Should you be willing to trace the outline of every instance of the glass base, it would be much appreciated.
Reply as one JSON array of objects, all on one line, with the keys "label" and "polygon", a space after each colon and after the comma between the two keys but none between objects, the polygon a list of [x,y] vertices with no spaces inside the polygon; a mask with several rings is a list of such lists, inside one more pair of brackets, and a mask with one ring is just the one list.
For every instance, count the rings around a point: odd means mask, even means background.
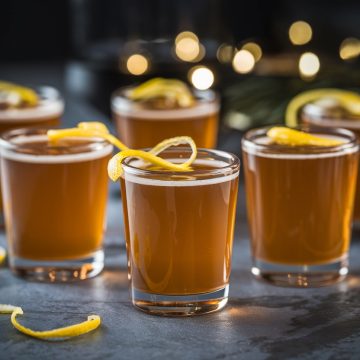
[{"label": "glass base", "polygon": [[306,288],[307,287],[317,287],[329,285],[335,283],[344,279],[348,273],[348,259],[346,254],[346,256],[334,262],[320,265],[300,266],[282,265],[265,262],[260,260],[254,259],[253,266],[251,270],[252,274],[258,278],[279,286],[294,287]]},{"label": "glass base", "polygon": [[9,257],[9,264],[11,269],[15,274],[28,280],[47,282],[65,282],[88,279],[98,275],[102,270],[104,266],[104,255],[103,250],[99,250],[85,258],[75,259],[60,261],[42,261],[30,260],[12,256]]},{"label": "glass base", "polygon": [[220,310],[227,304],[229,287],[227,284],[224,288],[213,292],[181,296],[182,295],[162,295],[143,292],[133,288],[132,291],[132,301],[135,307],[143,311],[154,315],[167,316],[175,316],[179,317],[184,316],[200,315],[214,312]]}]

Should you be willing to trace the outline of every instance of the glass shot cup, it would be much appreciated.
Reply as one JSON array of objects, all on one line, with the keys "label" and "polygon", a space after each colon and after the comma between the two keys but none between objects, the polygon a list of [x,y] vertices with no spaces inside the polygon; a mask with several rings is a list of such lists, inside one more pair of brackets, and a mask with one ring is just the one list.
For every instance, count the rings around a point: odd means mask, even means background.
[{"label": "glass shot cup", "polygon": [[[130,282],[133,303],[137,308],[149,313],[160,315],[183,316],[213,312],[224,307],[227,303],[234,227],[238,189],[239,159],[234,155],[220,151],[199,149],[197,159],[193,165],[193,171],[183,173],[167,171],[151,170],[141,161],[133,158],[123,161],[124,172],[121,180],[121,185]],[[190,156],[190,151],[184,147],[176,149],[164,151],[161,157],[180,163],[184,158]]]},{"label": "glass shot cup", "polygon": [[[300,116],[301,123],[308,126],[323,128],[344,128],[354,132],[357,137],[359,143],[360,139],[360,117],[356,118],[350,118],[336,108],[328,108],[319,103],[308,103],[302,110]],[[360,226],[360,176],[358,176],[357,181],[355,196],[353,219],[357,226]]]},{"label": "glass shot cup", "polygon": [[266,134],[269,128],[254,129],[246,133],[242,141],[243,158],[247,201],[247,208],[253,260],[252,273],[256,276],[277,285],[300,287],[327,285],[344,278],[348,271],[348,254],[351,235],[351,225],[358,165],[358,147],[355,135],[350,131],[342,129],[309,129],[304,127],[299,129],[315,135],[337,139],[343,141],[342,145],[325,147],[307,146],[287,146],[272,144]]},{"label": "glass shot cup", "polygon": [[142,103],[131,100],[127,95],[132,88],[128,87],[117,90],[112,97],[111,102],[113,116],[116,126],[118,135],[121,141],[131,148],[146,148],[154,146],[164,139],[178,136],[180,134],[192,137],[198,147],[203,148],[214,148],[217,142],[220,102],[216,93],[212,90],[202,91],[194,91],[195,103],[193,106],[185,108],[167,108],[161,109],[148,107]]},{"label": "glass shot cup", "polygon": [[45,129],[16,129],[2,134],[0,140],[1,174],[10,268],[16,274],[26,278],[41,281],[69,281],[73,279],[85,279],[96,275],[101,272],[104,264],[102,245],[106,222],[105,217],[108,189],[107,164],[112,152],[112,145],[100,139],[68,139],[60,140],[55,144],[49,143]]},{"label": "glass shot cup", "polygon": [[[59,125],[64,109],[64,102],[59,92],[55,88],[47,86],[41,86],[34,89],[39,97],[39,102],[35,107],[13,108],[0,109],[0,133],[13,129],[29,127],[54,127]],[[1,187],[0,190],[0,224],[4,225],[2,202]]]}]

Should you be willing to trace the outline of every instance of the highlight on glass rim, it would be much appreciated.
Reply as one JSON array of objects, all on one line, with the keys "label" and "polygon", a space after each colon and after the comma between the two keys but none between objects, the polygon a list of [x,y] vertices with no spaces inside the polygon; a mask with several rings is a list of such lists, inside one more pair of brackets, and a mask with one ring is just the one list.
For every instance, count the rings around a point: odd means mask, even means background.
[{"label": "highlight on glass rim", "polygon": [[297,2],[181,1],[82,1],[22,2],[15,0],[2,3],[2,32],[0,73],[0,348],[3,359],[64,359],[74,353],[77,358],[142,359],[359,359],[360,327],[356,311],[360,306],[360,163],[360,32],[356,16],[360,11],[357,1]]}]

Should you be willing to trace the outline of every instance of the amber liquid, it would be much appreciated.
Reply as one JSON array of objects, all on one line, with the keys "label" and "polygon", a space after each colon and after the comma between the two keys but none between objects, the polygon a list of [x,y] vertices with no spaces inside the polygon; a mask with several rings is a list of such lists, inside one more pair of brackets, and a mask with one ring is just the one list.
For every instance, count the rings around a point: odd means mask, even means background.
[{"label": "amber liquid", "polygon": [[348,252],[350,237],[350,230],[357,173],[358,159],[357,153],[347,154],[338,156],[308,159],[304,157],[296,159],[292,158],[266,157],[244,151],[243,157],[245,173],[248,215],[252,244],[253,258],[272,263],[290,265],[314,265],[328,263],[338,259]]},{"label": "amber liquid", "polygon": [[[30,119],[22,120],[18,119],[6,120],[2,120],[0,117],[0,133],[10,130],[19,128],[36,127],[56,127],[60,125],[60,119],[59,115],[58,115],[43,119]],[[4,212],[3,211],[2,190],[0,186],[0,213]]]},{"label": "amber liquid", "polygon": [[[353,219],[356,221],[360,221],[360,176],[358,176],[357,179],[354,208]],[[359,142],[360,140],[360,129],[355,128],[351,128],[344,126],[344,128],[348,128],[346,129],[353,131],[356,135]],[[303,123],[308,125],[312,125],[312,123],[311,118],[304,116],[303,115],[302,120]],[[321,121],[317,120],[315,125],[318,127],[329,127],[327,122],[327,125],[323,125],[322,126]],[[360,124],[360,120],[352,120],[355,122],[357,121],[358,124]],[[337,120],[337,123],[341,122],[341,120]],[[337,126],[332,126],[335,127]],[[359,170],[360,172],[360,167]]]},{"label": "amber liquid", "polygon": [[[4,205],[8,242],[11,255],[24,259],[39,260],[63,260],[86,257],[101,248],[105,225],[105,210],[107,198],[108,179],[106,170],[111,151],[100,157],[95,154],[89,153],[88,160],[75,161],[76,154],[63,144],[61,148],[49,148],[47,142],[27,143],[27,154],[43,154],[59,155],[68,154],[68,161],[43,163],[27,161],[21,159],[2,157],[1,161],[2,183],[4,195]],[[75,145],[74,140],[67,145]]]},{"label": "amber liquid", "polygon": [[172,295],[184,295],[210,292],[222,288],[228,284],[231,267],[231,256],[237,196],[238,178],[233,177],[229,180],[213,184],[197,186],[195,179],[191,186],[161,186],[146,184],[140,184],[132,181],[121,179],[121,185],[122,189],[126,239],[132,286],[138,290],[149,293]]},{"label": "amber liquid", "polygon": [[165,139],[178,136],[189,136],[193,138],[197,146],[201,148],[213,148],[216,146],[218,127],[218,112],[199,116],[189,117],[180,119],[176,118],[161,119],[153,118],[142,118],[134,116],[122,115],[114,113],[118,136],[129,148],[146,148],[154,146]]}]

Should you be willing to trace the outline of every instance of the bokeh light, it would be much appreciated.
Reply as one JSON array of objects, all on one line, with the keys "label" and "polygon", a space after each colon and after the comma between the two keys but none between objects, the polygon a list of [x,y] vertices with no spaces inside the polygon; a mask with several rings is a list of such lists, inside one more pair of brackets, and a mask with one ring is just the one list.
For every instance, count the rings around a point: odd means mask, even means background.
[{"label": "bokeh light", "polygon": [[204,66],[196,66],[198,67],[193,67],[189,72],[189,77],[191,82],[196,89],[203,90],[209,89],[213,84],[214,82],[214,75],[212,71],[208,68]]},{"label": "bokeh light", "polygon": [[230,63],[232,60],[234,55],[235,49],[232,45],[227,44],[223,43],[225,44],[221,44],[218,49],[216,54],[217,58],[220,63]]},{"label": "bokeh light", "polygon": [[149,66],[149,61],[144,55],[138,54],[132,54],[127,60],[126,65],[127,69],[131,74],[136,75],[141,75],[145,73],[148,70]]},{"label": "bokeh light", "polygon": [[178,58],[184,61],[190,62],[197,61],[201,60],[205,55],[205,48],[201,45],[197,36],[193,33],[189,31],[185,31],[178,34],[175,40],[175,52]]},{"label": "bokeh light", "polygon": [[244,74],[249,72],[252,71],[255,65],[255,59],[253,55],[250,51],[246,50],[239,50],[235,55],[232,62],[233,67],[236,72]]},{"label": "bokeh light", "polygon": [[320,61],[317,55],[313,53],[309,52],[305,52],[307,53],[302,54],[299,60],[299,67],[300,75],[306,78],[312,77],[316,75],[319,72],[320,68]]},{"label": "bokeh light", "polygon": [[255,62],[257,62],[261,59],[262,55],[262,51],[261,46],[254,42],[249,42],[245,44],[244,44],[241,49],[249,51],[253,56],[255,60]]},{"label": "bokeh light", "polygon": [[355,58],[359,56],[360,54],[360,40],[356,38],[347,38],[341,43],[339,51],[340,57],[340,58],[344,60],[350,60]]},{"label": "bokeh light", "polygon": [[296,21],[290,26],[289,31],[289,38],[293,45],[303,45],[308,43],[312,38],[312,30],[311,25],[304,21]]}]

